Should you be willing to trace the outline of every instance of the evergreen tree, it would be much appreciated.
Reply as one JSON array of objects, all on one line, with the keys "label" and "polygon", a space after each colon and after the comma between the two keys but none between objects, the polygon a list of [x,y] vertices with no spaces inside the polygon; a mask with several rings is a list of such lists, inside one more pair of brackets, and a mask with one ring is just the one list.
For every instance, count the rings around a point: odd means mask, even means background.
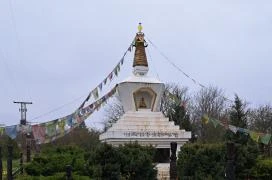
[{"label": "evergreen tree", "polygon": [[245,132],[238,131],[234,133],[229,130],[226,133],[226,141],[230,141],[235,143],[236,150],[235,155],[235,173],[237,178],[239,178],[243,179],[247,178],[250,173],[252,167],[255,165],[257,156],[258,156],[258,149],[257,144],[250,139],[247,131],[245,131],[247,127],[248,111],[246,108],[246,103],[241,100],[236,94],[234,103],[231,108],[229,115],[230,118],[229,123],[230,124],[240,128],[243,128]]},{"label": "evergreen tree", "polygon": [[[228,123],[234,126],[241,128],[247,128],[247,118],[248,112],[246,109],[246,103],[241,100],[238,96],[239,95],[235,95],[235,99],[234,104],[233,104],[229,113],[229,117],[230,119]],[[241,132],[239,131],[236,133],[235,134],[229,130],[228,130],[226,134],[226,137],[228,141],[231,141],[240,144],[246,144],[248,140],[248,134],[244,133],[246,132]]]},{"label": "evergreen tree", "polygon": [[247,128],[247,117],[248,111],[246,109],[246,103],[241,100],[238,96],[239,95],[235,95],[235,100],[233,105],[232,106],[230,113],[230,123],[235,126],[243,128]]},{"label": "evergreen tree", "polygon": [[190,117],[186,109],[185,105],[175,104],[173,108],[174,111],[173,112],[169,117],[170,117],[170,121],[174,121],[175,123],[175,125],[179,125],[180,129],[185,129],[187,131],[191,131],[192,129],[191,123],[190,121]]},{"label": "evergreen tree", "polygon": [[190,120],[190,116],[188,111],[186,107],[186,105],[189,101],[189,97],[187,94],[188,89],[185,87],[181,87],[175,84],[171,84],[173,85],[167,85],[166,88],[164,95],[162,99],[161,109],[165,116],[169,118],[170,121],[174,121],[175,125],[179,125],[180,129],[185,129],[186,131],[190,131],[192,130],[192,126]]}]

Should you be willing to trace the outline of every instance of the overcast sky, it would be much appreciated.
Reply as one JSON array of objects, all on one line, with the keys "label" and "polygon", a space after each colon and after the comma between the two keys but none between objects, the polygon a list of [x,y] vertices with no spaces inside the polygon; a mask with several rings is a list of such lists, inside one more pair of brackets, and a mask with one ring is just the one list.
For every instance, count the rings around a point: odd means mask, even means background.
[{"label": "overcast sky", "polygon": [[[28,120],[35,122],[44,122],[69,114],[77,108],[87,95],[91,89],[98,85],[114,67],[135,36],[138,22],[142,22],[144,34],[151,40],[176,64],[192,77],[205,85],[215,85],[223,89],[228,97],[232,99],[235,92],[253,106],[270,103],[272,99],[271,69],[272,65],[272,0],[182,0],[170,1],[152,0],[122,1],[118,0],[110,1],[102,0],[96,1],[84,0],[0,0],[0,94],[0,124],[12,125],[20,121],[19,106],[12,101],[32,101],[33,105],[28,106]],[[150,69],[149,75],[157,76],[164,82],[175,82],[188,87],[192,92],[201,89],[175,69],[150,45],[147,50]],[[131,75],[133,55],[131,52],[126,58],[119,77],[105,87],[105,92],[127,76]],[[97,113],[87,120],[89,125],[98,127],[104,115]],[[53,113],[34,119],[36,117],[71,101],[74,102]]]}]

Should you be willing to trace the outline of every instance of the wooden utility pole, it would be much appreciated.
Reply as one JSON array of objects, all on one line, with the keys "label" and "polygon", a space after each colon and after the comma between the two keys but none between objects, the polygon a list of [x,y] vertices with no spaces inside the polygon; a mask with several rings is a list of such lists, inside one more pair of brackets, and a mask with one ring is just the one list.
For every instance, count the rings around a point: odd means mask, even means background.
[{"label": "wooden utility pole", "polygon": [[[21,132],[21,146],[23,154],[23,155],[27,161],[28,163],[30,160],[30,146],[29,142],[31,142],[27,139],[31,136],[29,134]],[[21,111],[21,117],[20,124],[21,126],[25,126],[27,125],[26,114],[27,110],[26,105],[29,104],[34,104],[31,102],[19,102],[15,101],[13,102],[21,105],[21,106],[19,110],[20,113]]]},{"label": "wooden utility pole", "polygon": [[18,102],[14,101],[13,103],[16,103],[21,105],[21,109],[20,107],[19,112],[21,112],[21,117],[20,124],[22,125],[26,125],[26,114],[27,110],[26,105],[28,104],[32,104],[32,102]]}]

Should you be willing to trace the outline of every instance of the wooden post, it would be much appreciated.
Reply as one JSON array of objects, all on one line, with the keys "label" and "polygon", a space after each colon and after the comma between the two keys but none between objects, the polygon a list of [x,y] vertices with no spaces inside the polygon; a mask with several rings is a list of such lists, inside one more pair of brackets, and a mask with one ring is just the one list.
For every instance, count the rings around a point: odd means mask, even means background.
[{"label": "wooden post", "polygon": [[8,146],[8,150],[7,165],[7,180],[11,180],[13,179],[12,174],[12,162],[13,150],[13,146],[9,145]]},{"label": "wooden post", "polygon": [[66,165],[66,180],[72,180],[72,169],[71,165]]},{"label": "wooden post", "polygon": [[20,174],[23,174],[23,153],[20,153],[20,165],[21,171],[20,169]]},{"label": "wooden post", "polygon": [[176,180],[177,178],[177,166],[176,162],[177,156],[176,158],[177,143],[175,142],[171,142],[171,149],[170,164],[170,180]]},{"label": "wooden post", "polygon": [[27,156],[26,161],[26,162],[30,162],[31,158],[31,152],[29,143],[28,141],[27,146],[26,151],[27,149],[26,156],[27,154],[26,158]]},{"label": "wooden post", "polygon": [[226,174],[227,180],[235,180],[235,162],[236,148],[234,143],[232,142],[228,142],[227,145],[227,157]]}]

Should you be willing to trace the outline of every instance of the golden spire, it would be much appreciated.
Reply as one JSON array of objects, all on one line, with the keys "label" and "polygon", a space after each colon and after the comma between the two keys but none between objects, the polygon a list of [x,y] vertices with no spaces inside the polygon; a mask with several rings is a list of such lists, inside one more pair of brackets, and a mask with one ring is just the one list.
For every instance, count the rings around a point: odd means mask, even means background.
[{"label": "golden spire", "polygon": [[142,31],[142,27],[141,23],[139,23],[138,28],[138,33],[136,33],[136,35],[133,46],[135,46],[135,51],[134,58],[133,67],[138,66],[143,66],[148,67],[147,57],[146,56],[145,47],[147,47],[147,44],[145,40],[144,39],[144,33],[140,32]]}]

